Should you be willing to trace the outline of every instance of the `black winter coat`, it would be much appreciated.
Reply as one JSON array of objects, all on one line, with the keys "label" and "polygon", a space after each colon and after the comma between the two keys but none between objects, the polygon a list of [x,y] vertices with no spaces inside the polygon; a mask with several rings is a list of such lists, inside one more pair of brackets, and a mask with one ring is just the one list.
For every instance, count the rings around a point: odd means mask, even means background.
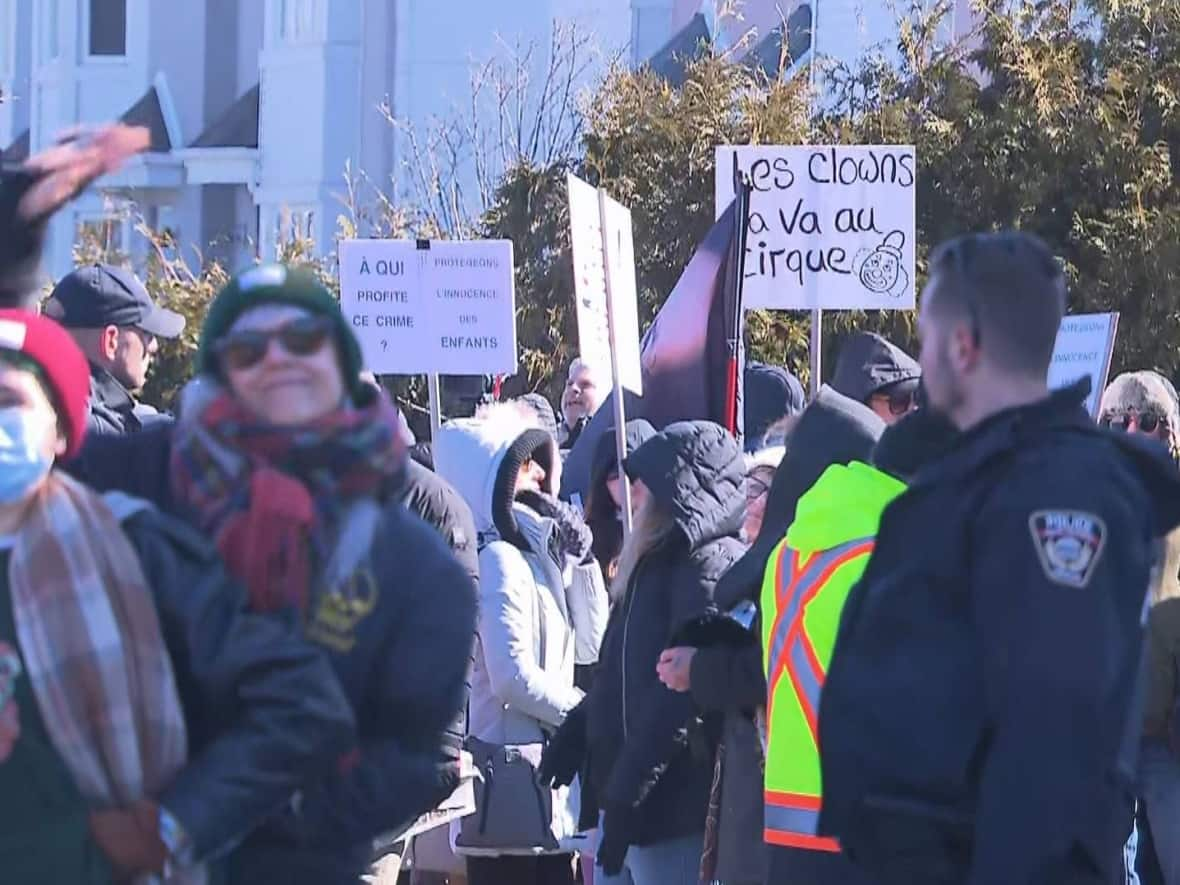
[{"label": "black winter coat", "polygon": [[[283,814],[249,840],[234,857],[232,880],[316,883],[355,882],[369,858],[371,839],[434,807],[457,786],[457,769],[439,758],[445,734],[463,707],[475,627],[476,591],[469,574],[450,553],[438,532],[394,500],[383,504],[380,519],[358,567],[336,587],[313,598],[307,613],[307,634],[326,654],[356,715],[359,752],[339,774],[304,789],[299,815]],[[129,436],[92,437],[70,470],[101,490],[115,489],[153,500],[185,516],[183,507],[172,496],[168,470],[172,427],[163,424]]]},{"label": "black winter coat", "polygon": [[411,460],[407,464],[401,500],[405,507],[439,532],[455,557],[477,584],[479,579],[477,534],[471,510],[459,494],[447,481],[416,461]]},{"label": "black winter coat", "polygon": [[624,834],[630,844],[645,845],[703,832],[714,766],[711,749],[690,738],[690,732],[704,733],[690,694],[671,692],[657,679],[656,666],[661,652],[680,627],[704,614],[711,607],[714,585],[744,549],[737,537],[745,506],[742,453],[734,438],[717,425],[706,422],[683,422],[670,426],[630,455],[625,466],[632,479],[643,481],[655,501],[673,514],[678,531],[640,561],[623,601],[616,605],[604,640],[599,669],[586,708],[591,780],[605,804],[634,808],[631,832]]},{"label": "black winter coat", "polygon": [[824,795],[820,832],[838,837],[848,856],[882,883],[1113,882],[1131,817],[1131,784],[1142,718],[1135,709],[1136,685],[1141,679],[1144,604],[1159,537],[1180,523],[1180,475],[1161,445],[1134,435],[1101,431],[1083,409],[1088,380],[1033,404],[997,413],[965,433],[951,454],[924,467],[884,512],[871,561],[847,599],[821,700],[819,728]]},{"label": "black winter coat", "polygon": [[[187,526],[129,499],[120,513],[123,531],[138,557],[153,597],[164,643],[171,660],[188,733],[190,760],[157,800],[174,815],[192,839],[195,856],[201,861],[227,851],[292,795],[306,779],[331,769],[332,759],[353,743],[352,713],[324,659],[280,619],[249,613],[242,588],[229,578],[212,548]],[[87,831],[84,804],[56,751],[44,743],[23,748],[0,769],[3,832],[0,853],[5,884],[106,880],[96,864],[94,877],[80,875],[86,856],[99,857]],[[8,549],[0,552],[0,640],[19,648],[9,611]],[[27,716],[35,716],[36,704],[27,695],[22,705]],[[28,728],[27,739],[37,741],[38,728]]]}]

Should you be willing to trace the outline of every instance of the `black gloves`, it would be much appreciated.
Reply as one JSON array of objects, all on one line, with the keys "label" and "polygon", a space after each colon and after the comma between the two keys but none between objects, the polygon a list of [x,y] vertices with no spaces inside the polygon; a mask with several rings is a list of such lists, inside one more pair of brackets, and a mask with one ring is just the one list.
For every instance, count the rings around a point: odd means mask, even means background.
[{"label": "black gloves", "polygon": [[603,812],[601,840],[597,851],[596,862],[607,876],[615,876],[621,873],[630,842],[631,824],[633,811],[630,807],[608,802]]},{"label": "black gloves", "polygon": [[553,518],[557,525],[559,544],[564,553],[579,564],[586,563],[592,554],[593,534],[576,508],[555,499]]},{"label": "black gloves", "polygon": [[544,751],[538,771],[538,777],[542,785],[553,787],[569,786],[581,769],[587,754],[587,729],[585,700],[567,714],[566,719],[550,740]]}]

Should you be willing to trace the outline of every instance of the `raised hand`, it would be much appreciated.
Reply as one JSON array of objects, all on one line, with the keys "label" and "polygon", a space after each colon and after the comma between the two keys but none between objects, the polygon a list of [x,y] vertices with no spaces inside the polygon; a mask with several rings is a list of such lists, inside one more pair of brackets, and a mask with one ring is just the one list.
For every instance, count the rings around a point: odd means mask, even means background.
[{"label": "raised hand", "polygon": [[101,176],[117,170],[130,157],[147,149],[150,143],[150,132],[145,128],[115,124],[94,129],[69,133],[57,144],[29,158],[22,169],[35,180],[18,204],[18,213],[28,223],[46,218]]}]

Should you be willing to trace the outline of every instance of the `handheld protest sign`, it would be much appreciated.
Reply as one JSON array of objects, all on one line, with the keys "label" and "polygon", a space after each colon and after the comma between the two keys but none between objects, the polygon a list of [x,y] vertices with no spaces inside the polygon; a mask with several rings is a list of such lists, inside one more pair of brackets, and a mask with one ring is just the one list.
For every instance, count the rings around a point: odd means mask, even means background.
[{"label": "handheld protest sign", "polygon": [[642,379],[632,225],[630,210],[572,174],[567,177],[575,284],[575,301],[581,359],[604,374],[608,369],[612,380],[612,407],[615,425],[616,451],[623,485],[624,501],[622,512],[625,538],[630,535],[632,523],[630,484],[622,467],[626,455],[625,432],[624,387],[636,394],[642,395]]},{"label": "handheld protest sign", "polygon": [[339,247],[341,306],[361,344],[367,367],[377,374],[444,374],[452,375],[513,374],[517,369],[513,256],[511,241],[440,241],[344,240]]},{"label": "handheld protest sign", "polygon": [[466,241],[344,240],[339,245],[341,307],[360,343],[367,369],[377,374],[427,375],[432,395],[432,425],[439,423],[437,375],[515,374],[518,368],[513,253],[511,240]]},{"label": "handheld protest sign", "polygon": [[913,146],[813,146],[719,146],[716,155],[716,211],[719,216],[734,196],[732,176],[720,172],[729,169],[734,159],[752,183],[743,299],[748,309],[833,310],[913,309],[915,305],[915,207],[916,155]]},{"label": "handheld protest sign", "polygon": [[1086,403],[1087,410],[1097,421],[1102,395],[1107,385],[1119,317],[1119,313],[1065,315],[1059,328],[1047,378],[1049,389],[1059,389],[1086,377],[1091,378],[1091,390]]}]

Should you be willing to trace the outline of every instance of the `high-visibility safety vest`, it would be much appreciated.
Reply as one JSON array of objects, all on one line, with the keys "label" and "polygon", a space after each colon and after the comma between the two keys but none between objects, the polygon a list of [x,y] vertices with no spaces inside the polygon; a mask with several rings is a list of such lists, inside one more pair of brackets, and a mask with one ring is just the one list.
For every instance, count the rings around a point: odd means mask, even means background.
[{"label": "high-visibility safety vest", "polygon": [[829,852],[840,851],[837,841],[817,836],[822,793],[818,730],[820,695],[832,654],[841,613],[849,592],[862,575],[874,547],[875,536],[884,507],[905,489],[902,483],[864,463],[831,466],[798,502],[795,521],[768,560],[761,595],[763,655],[768,685],[764,839],[769,844]]}]

